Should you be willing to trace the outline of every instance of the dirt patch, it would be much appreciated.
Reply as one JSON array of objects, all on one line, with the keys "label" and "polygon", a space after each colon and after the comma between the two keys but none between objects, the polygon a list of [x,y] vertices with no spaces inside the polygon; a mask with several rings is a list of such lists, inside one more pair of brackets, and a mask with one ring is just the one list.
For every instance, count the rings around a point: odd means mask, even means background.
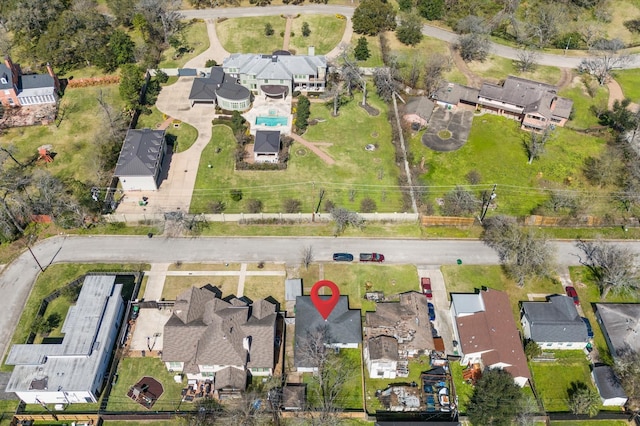
[{"label": "dirt patch", "polygon": [[360,103],[357,104],[362,108],[365,109],[370,116],[378,116],[380,113],[380,111],[376,108],[368,104],[364,105],[363,105]]},{"label": "dirt patch", "polygon": [[56,115],[56,104],[44,104],[24,107],[10,108],[5,109],[3,117],[0,120],[0,127],[5,127],[9,128],[14,127],[21,127],[37,125],[48,125],[54,122]]},{"label": "dirt patch", "polygon": [[453,60],[455,65],[462,74],[464,74],[467,80],[467,85],[471,87],[480,88],[482,84],[482,79],[472,72],[466,63],[451,44],[449,47],[450,54]]},{"label": "dirt patch", "polygon": [[557,84],[558,88],[561,90],[569,86],[573,81],[573,74],[570,68],[561,68],[561,77],[558,83]]}]

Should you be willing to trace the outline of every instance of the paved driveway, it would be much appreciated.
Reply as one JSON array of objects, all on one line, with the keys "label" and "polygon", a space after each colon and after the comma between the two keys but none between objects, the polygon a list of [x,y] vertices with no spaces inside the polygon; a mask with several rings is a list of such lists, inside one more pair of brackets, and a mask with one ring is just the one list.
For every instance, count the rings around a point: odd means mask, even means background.
[{"label": "paved driveway", "polygon": [[[474,115],[473,111],[461,109],[449,110],[439,107],[434,110],[429,122],[428,127],[422,138],[422,143],[433,150],[440,152],[445,152],[454,151],[462,147],[467,141]],[[437,134],[443,130],[447,130],[451,133],[451,137],[447,139],[443,139]]]},{"label": "paved driveway", "polygon": [[[439,335],[443,339],[446,354],[453,354],[453,343],[452,345],[453,336],[451,320],[449,313],[449,304],[448,295],[443,276],[440,270],[439,266],[418,266],[417,270],[419,277],[429,277],[431,280],[433,295],[430,301],[434,306],[436,314],[436,318],[433,324]],[[418,291],[422,292],[419,287]]]}]

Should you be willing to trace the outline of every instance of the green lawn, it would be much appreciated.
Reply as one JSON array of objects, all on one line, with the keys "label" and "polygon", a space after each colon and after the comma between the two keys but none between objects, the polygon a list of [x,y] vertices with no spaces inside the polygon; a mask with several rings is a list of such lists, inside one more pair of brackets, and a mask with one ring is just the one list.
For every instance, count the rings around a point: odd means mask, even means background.
[{"label": "green lawn", "polygon": [[166,300],[175,300],[177,296],[186,290],[194,286],[199,288],[209,283],[214,286],[219,287],[222,292],[224,297],[232,294],[237,296],[238,276],[167,276],[164,283],[162,294],[162,298]]},{"label": "green lawn", "polygon": [[[216,23],[216,28],[219,40],[226,51],[233,53],[253,53],[268,54],[283,47],[283,37],[279,34],[285,30],[286,20],[279,16],[265,16],[263,17],[251,17],[227,19],[222,22]],[[272,25],[274,32],[271,36],[265,36],[264,28],[268,22]]]},{"label": "green lawn", "polygon": [[16,149],[14,154],[17,158],[25,161],[37,155],[37,147],[45,143],[53,145],[53,151],[57,153],[54,162],[47,164],[47,169],[55,175],[64,178],[73,178],[83,182],[92,182],[96,180],[95,165],[95,154],[96,148],[95,141],[101,133],[105,131],[103,115],[97,100],[98,94],[101,90],[104,99],[117,110],[122,109],[122,103],[119,97],[117,84],[109,86],[67,89],[61,100],[61,105],[66,107],[66,116],[58,128],[55,124],[44,126],[33,126],[8,129],[5,134],[0,137],[0,143],[3,147],[12,146]]},{"label": "green lawn", "polygon": [[521,73],[516,68],[513,60],[499,57],[494,55],[490,55],[484,62],[473,61],[468,63],[468,66],[472,72],[484,78],[492,79],[496,81],[502,80],[509,75],[514,75],[523,78],[531,80],[544,82],[550,84],[557,84],[561,76],[560,68],[538,65],[532,71]]},{"label": "green lawn", "polygon": [[450,369],[455,388],[455,393],[458,399],[458,409],[461,414],[465,414],[467,406],[473,393],[474,388],[471,384],[464,382],[462,373],[465,367],[461,366],[459,362],[454,361],[450,361],[449,364]]},{"label": "green lawn", "polygon": [[[379,36],[364,36],[367,40],[370,56],[367,60],[363,61],[359,61],[358,64],[361,67],[379,67],[383,66],[382,55],[380,47]],[[357,40],[362,36],[354,34],[351,41],[351,44],[354,48],[357,43]]]},{"label": "green lawn", "polygon": [[619,83],[623,91],[624,96],[630,98],[632,101],[637,103],[640,102],[640,74],[637,69],[632,69],[628,70],[620,70],[616,71],[614,76],[615,80]]},{"label": "green lawn", "polygon": [[[310,141],[328,143],[332,145],[322,147],[337,163],[329,165],[305,148],[295,142],[291,147],[287,169],[282,171],[235,171],[233,156],[236,143],[231,131],[227,126],[214,126],[211,141],[202,154],[190,211],[196,213],[208,211],[208,205],[215,200],[224,201],[228,213],[246,212],[246,200],[254,198],[263,202],[265,212],[281,212],[283,201],[288,198],[298,199],[302,205],[302,211],[313,211],[317,204],[320,191],[325,190],[324,199],[333,201],[335,205],[358,211],[363,198],[370,197],[375,201],[379,212],[401,211],[402,203],[401,194],[397,186],[398,170],[394,160],[395,156],[391,141],[391,130],[386,118],[386,106],[374,95],[369,95],[369,102],[381,111],[379,116],[372,117],[353,100],[342,108],[339,117],[331,117],[331,110],[323,104],[312,103],[311,118],[327,120],[309,128],[303,137]],[[241,189],[244,199],[236,203],[230,196],[230,189]],[[379,147],[373,152],[364,149],[367,144],[375,144]]]},{"label": "green lawn", "polygon": [[180,57],[176,57],[176,52],[174,48],[170,47],[163,52],[162,59],[157,68],[182,68],[187,62],[208,49],[210,44],[206,26],[204,22],[200,20],[192,20],[187,23],[187,27],[184,31],[184,37],[192,51],[184,54]]},{"label": "green lawn", "polygon": [[[181,403],[181,389],[186,386],[186,379],[183,379],[183,383],[176,383],[174,380],[174,374],[168,372],[161,360],[157,358],[123,358],[120,362],[117,372],[118,378],[110,393],[107,408],[110,411],[148,411],[146,408],[130,399],[127,394],[131,386],[135,385],[142,377],[147,376],[153,377],[163,385],[164,392],[156,402],[151,410],[166,411],[170,411],[177,410]],[[186,412],[191,409],[192,403],[185,402],[181,409]]]},{"label": "green lawn", "polygon": [[632,424],[632,423],[622,420],[612,420],[586,420],[564,421],[551,421],[550,424],[552,426],[628,426]]},{"label": "green lawn", "polygon": [[383,390],[393,383],[409,383],[413,382],[420,383],[420,374],[431,369],[429,356],[422,356],[415,359],[411,359],[409,362],[409,376],[395,379],[371,379],[365,365],[363,371],[365,379],[366,399],[366,411],[371,414],[373,414],[378,410],[386,410],[379,400],[375,395],[377,390]]},{"label": "green lawn", "polygon": [[[349,376],[336,400],[336,404],[341,408],[358,409],[363,409],[362,384],[362,378],[363,370],[361,354],[361,348],[356,349],[340,349],[339,356],[349,360],[349,365],[355,367],[348,372],[344,372]],[[317,383],[313,380],[312,373],[303,373],[303,382],[307,384],[307,393],[308,403],[312,406],[317,406],[320,402],[320,395]]]},{"label": "green lawn", "polygon": [[[602,139],[593,136],[580,134],[563,128],[557,128],[551,141],[546,144],[544,153],[529,166],[528,158],[523,146],[523,138],[528,137],[528,133],[520,130],[517,122],[501,117],[487,114],[474,117],[468,142],[457,151],[440,153],[428,149],[420,142],[421,132],[411,139],[410,144],[414,166],[420,166],[421,158],[424,157],[426,171],[421,178],[421,183],[430,186],[430,195],[434,198],[441,197],[458,184],[465,184],[467,173],[471,170],[477,170],[481,176],[481,186],[475,190],[477,194],[481,189],[489,189],[492,183],[498,184],[497,212],[502,214],[527,215],[548,197],[542,188],[552,188],[578,190],[595,193],[595,188],[591,187],[583,176],[582,171],[584,159],[589,156],[598,156],[607,143]],[[602,203],[592,203],[592,211],[609,210],[610,204]]]},{"label": "green lawn", "polygon": [[[198,134],[197,130],[192,126],[183,122],[179,122],[175,123],[172,123],[166,130],[167,135],[173,136],[174,146],[174,152],[181,152],[186,150],[194,144],[197,138]],[[150,108],[151,113],[147,115],[141,114],[137,124],[138,129],[146,128],[155,129],[166,120],[164,116],[155,106]]]},{"label": "green lawn", "polygon": [[580,129],[584,129],[599,125],[599,120],[591,109],[594,106],[605,108],[607,107],[609,93],[606,86],[598,86],[596,95],[593,98],[589,96],[584,88],[583,82],[559,92],[561,96],[566,97],[573,100],[574,104],[574,117],[568,124],[569,126]]},{"label": "green lawn", "polygon": [[[25,343],[31,329],[33,321],[43,299],[55,290],[63,287],[72,281],[78,278],[87,272],[91,271],[120,272],[144,270],[148,268],[148,265],[142,264],[56,264],[48,267],[38,278],[31,292],[23,310],[22,314],[11,340],[11,344],[20,344]],[[10,371],[13,367],[2,364],[2,371]],[[62,319],[64,322],[64,315]]]},{"label": "green lawn", "polygon": [[544,407],[545,411],[549,412],[560,411],[569,411],[567,400],[568,396],[567,392],[573,382],[580,382],[585,383],[588,387],[593,387],[590,376],[589,362],[586,357],[583,351],[554,351],[557,360],[553,362],[530,362],[529,365],[538,395]]},{"label": "green lawn", "polygon": [[[293,20],[291,31],[295,34],[290,39],[290,50],[293,49],[299,55],[307,55],[309,46],[315,46],[315,55],[323,55],[329,52],[339,44],[344,32],[346,25],[346,20],[342,19],[338,19],[335,15],[302,15]],[[307,37],[303,37],[301,28],[304,22],[307,22],[311,30],[311,34]]]}]

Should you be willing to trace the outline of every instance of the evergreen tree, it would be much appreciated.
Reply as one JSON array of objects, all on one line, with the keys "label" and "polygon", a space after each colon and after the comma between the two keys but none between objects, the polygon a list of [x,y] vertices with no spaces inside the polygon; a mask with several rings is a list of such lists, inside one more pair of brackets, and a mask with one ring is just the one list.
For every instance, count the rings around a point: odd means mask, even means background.
[{"label": "evergreen tree", "polygon": [[413,46],[419,44],[422,39],[423,35],[421,31],[422,25],[420,19],[417,15],[409,14],[403,17],[396,31],[397,38],[402,43],[406,45]]},{"label": "evergreen tree", "polygon": [[395,29],[396,24],[395,20],[396,14],[392,5],[383,0],[363,0],[355,10],[352,20],[354,32],[361,34],[372,35],[376,35],[383,31]]},{"label": "evergreen tree", "polygon": [[517,413],[519,402],[522,398],[522,393],[520,387],[514,383],[514,379],[506,370],[497,369],[486,369],[476,384],[467,409],[467,414],[471,422],[475,426],[510,426]]},{"label": "evergreen tree", "polygon": [[371,55],[368,46],[368,41],[365,36],[361,36],[357,41],[357,44],[354,50],[354,55],[356,59],[360,61],[364,61],[368,59]]},{"label": "evergreen tree", "polygon": [[444,0],[418,0],[417,6],[419,12],[421,16],[429,20],[437,20],[441,19],[444,15],[445,9],[445,4]]}]

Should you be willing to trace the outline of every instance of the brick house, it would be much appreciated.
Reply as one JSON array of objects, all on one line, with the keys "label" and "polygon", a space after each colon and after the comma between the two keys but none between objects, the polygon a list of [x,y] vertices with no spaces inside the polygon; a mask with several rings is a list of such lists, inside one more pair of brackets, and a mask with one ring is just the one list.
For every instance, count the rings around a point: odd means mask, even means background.
[{"label": "brick house", "polygon": [[0,63],[0,103],[6,107],[15,107],[46,104],[55,104],[58,99],[58,93],[60,89],[59,81],[51,66],[47,64],[47,74],[23,74],[18,64],[13,63],[9,56],[5,56],[4,63]]}]

